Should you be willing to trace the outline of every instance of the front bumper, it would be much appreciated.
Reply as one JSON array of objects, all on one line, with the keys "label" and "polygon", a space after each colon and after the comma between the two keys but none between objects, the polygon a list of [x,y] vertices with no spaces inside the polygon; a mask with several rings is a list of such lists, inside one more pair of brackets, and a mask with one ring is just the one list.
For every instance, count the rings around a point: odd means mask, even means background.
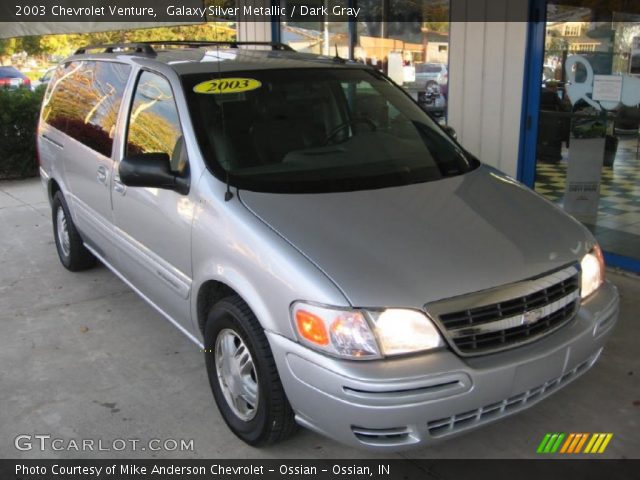
[{"label": "front bumper", "polygon": [[432,443],[464,432],[530,407],[588,370],[597,361],[607,337],[617,320],[619,304],[617,289],[607,282],[582,305],[575,318],[568,324],[552,334],[528,345],[496,354],[470,358],[462,358],[445,349],[430,354],[375,361],[348,361],[327,357],[277,334],[267,333],[285,391],[295,412],[298,423],[319,433],[349,445],[383,449],[399,449]]}]

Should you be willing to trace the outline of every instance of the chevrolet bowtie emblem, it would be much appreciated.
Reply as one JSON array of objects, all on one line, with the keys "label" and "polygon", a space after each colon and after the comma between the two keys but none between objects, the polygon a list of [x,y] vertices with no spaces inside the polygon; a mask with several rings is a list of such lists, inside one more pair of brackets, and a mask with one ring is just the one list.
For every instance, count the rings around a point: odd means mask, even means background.
[{"label": "chevrolet bowtie emblem", "polygon": [[541,309],[538,309],[534,310],[525,312],[522,316],[522,320],[521,324],[524,325],[529,325],[534,323],[541,319],[543,314]]}]

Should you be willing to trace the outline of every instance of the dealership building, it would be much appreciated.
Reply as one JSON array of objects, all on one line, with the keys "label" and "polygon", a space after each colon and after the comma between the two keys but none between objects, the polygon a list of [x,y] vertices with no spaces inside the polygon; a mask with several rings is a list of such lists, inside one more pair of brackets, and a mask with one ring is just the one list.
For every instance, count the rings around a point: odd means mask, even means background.
[{"label": "dealership building", "polygon": [[[579,219],[595,235],[605,251],[609,265],[640,272],[640,56],[640,5],[629,2],[578,0],[408,0],[318,0],[286,4],[288,0],[236,0],[236,16],[226,24],[235,29],[237,40],[286,43],[295,50],[344,58],[373,65],[401,85],[441,122],[453,127],[461,144],[478,158],[516,178]],[[318,8],[339,6],[341,12],[359,12],[346,20],[342,17],[316,15],[311,21],[278,14],[302,4]],[[3,24],[0,36],[64,31],[63,23]],[[75,23],[75,28],[85,31],[123,28],[123,24],[89,23]],[[264,18],[246,15],[245,7],[271,14]]]}]

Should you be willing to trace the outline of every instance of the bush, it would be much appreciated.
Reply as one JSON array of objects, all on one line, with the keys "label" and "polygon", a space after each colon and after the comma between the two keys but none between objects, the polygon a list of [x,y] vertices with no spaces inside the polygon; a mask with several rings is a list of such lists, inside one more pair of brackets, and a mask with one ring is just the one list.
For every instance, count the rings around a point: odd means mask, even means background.
[{"label": "bush", "polygon": [[44,87],[39,87],[34,91],[24,88],[12,90],[6,89],[0,89],[0,178],[22,178],[37,175],[38,167],[36,152],[36,130],[40,106],[44,92]]}]

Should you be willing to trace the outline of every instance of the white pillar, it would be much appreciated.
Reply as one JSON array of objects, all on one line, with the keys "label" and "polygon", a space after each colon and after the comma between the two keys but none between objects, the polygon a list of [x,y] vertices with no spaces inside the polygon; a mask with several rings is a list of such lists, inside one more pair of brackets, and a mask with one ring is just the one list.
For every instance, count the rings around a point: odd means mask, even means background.
[{"label": "white pillar", "polygon": [[[517,168],[523,93],[527,28],[526,22],[493,22],[451,22],[450,29],[449,87],[448,123],[457,131],[460,142],[483,162],[496,167],[515,177]],[[490,0],[451,0],[452,18],[462,18],[472,10],[483,12],[491,19],[499,20],[502,15],[506,19],[511,8],[526,9],[527,0],[494,1]]]},{"label": "white pillar", "polygon": [[243,13],[243,6],[260,7],[270,7],[271,4],[269,0],[236,0],[236,6],[240,8],[238,17],[237,18],[237,41],[260,41],[271,42],[272,38],[271,21],[245,21],[246,18]]}]

